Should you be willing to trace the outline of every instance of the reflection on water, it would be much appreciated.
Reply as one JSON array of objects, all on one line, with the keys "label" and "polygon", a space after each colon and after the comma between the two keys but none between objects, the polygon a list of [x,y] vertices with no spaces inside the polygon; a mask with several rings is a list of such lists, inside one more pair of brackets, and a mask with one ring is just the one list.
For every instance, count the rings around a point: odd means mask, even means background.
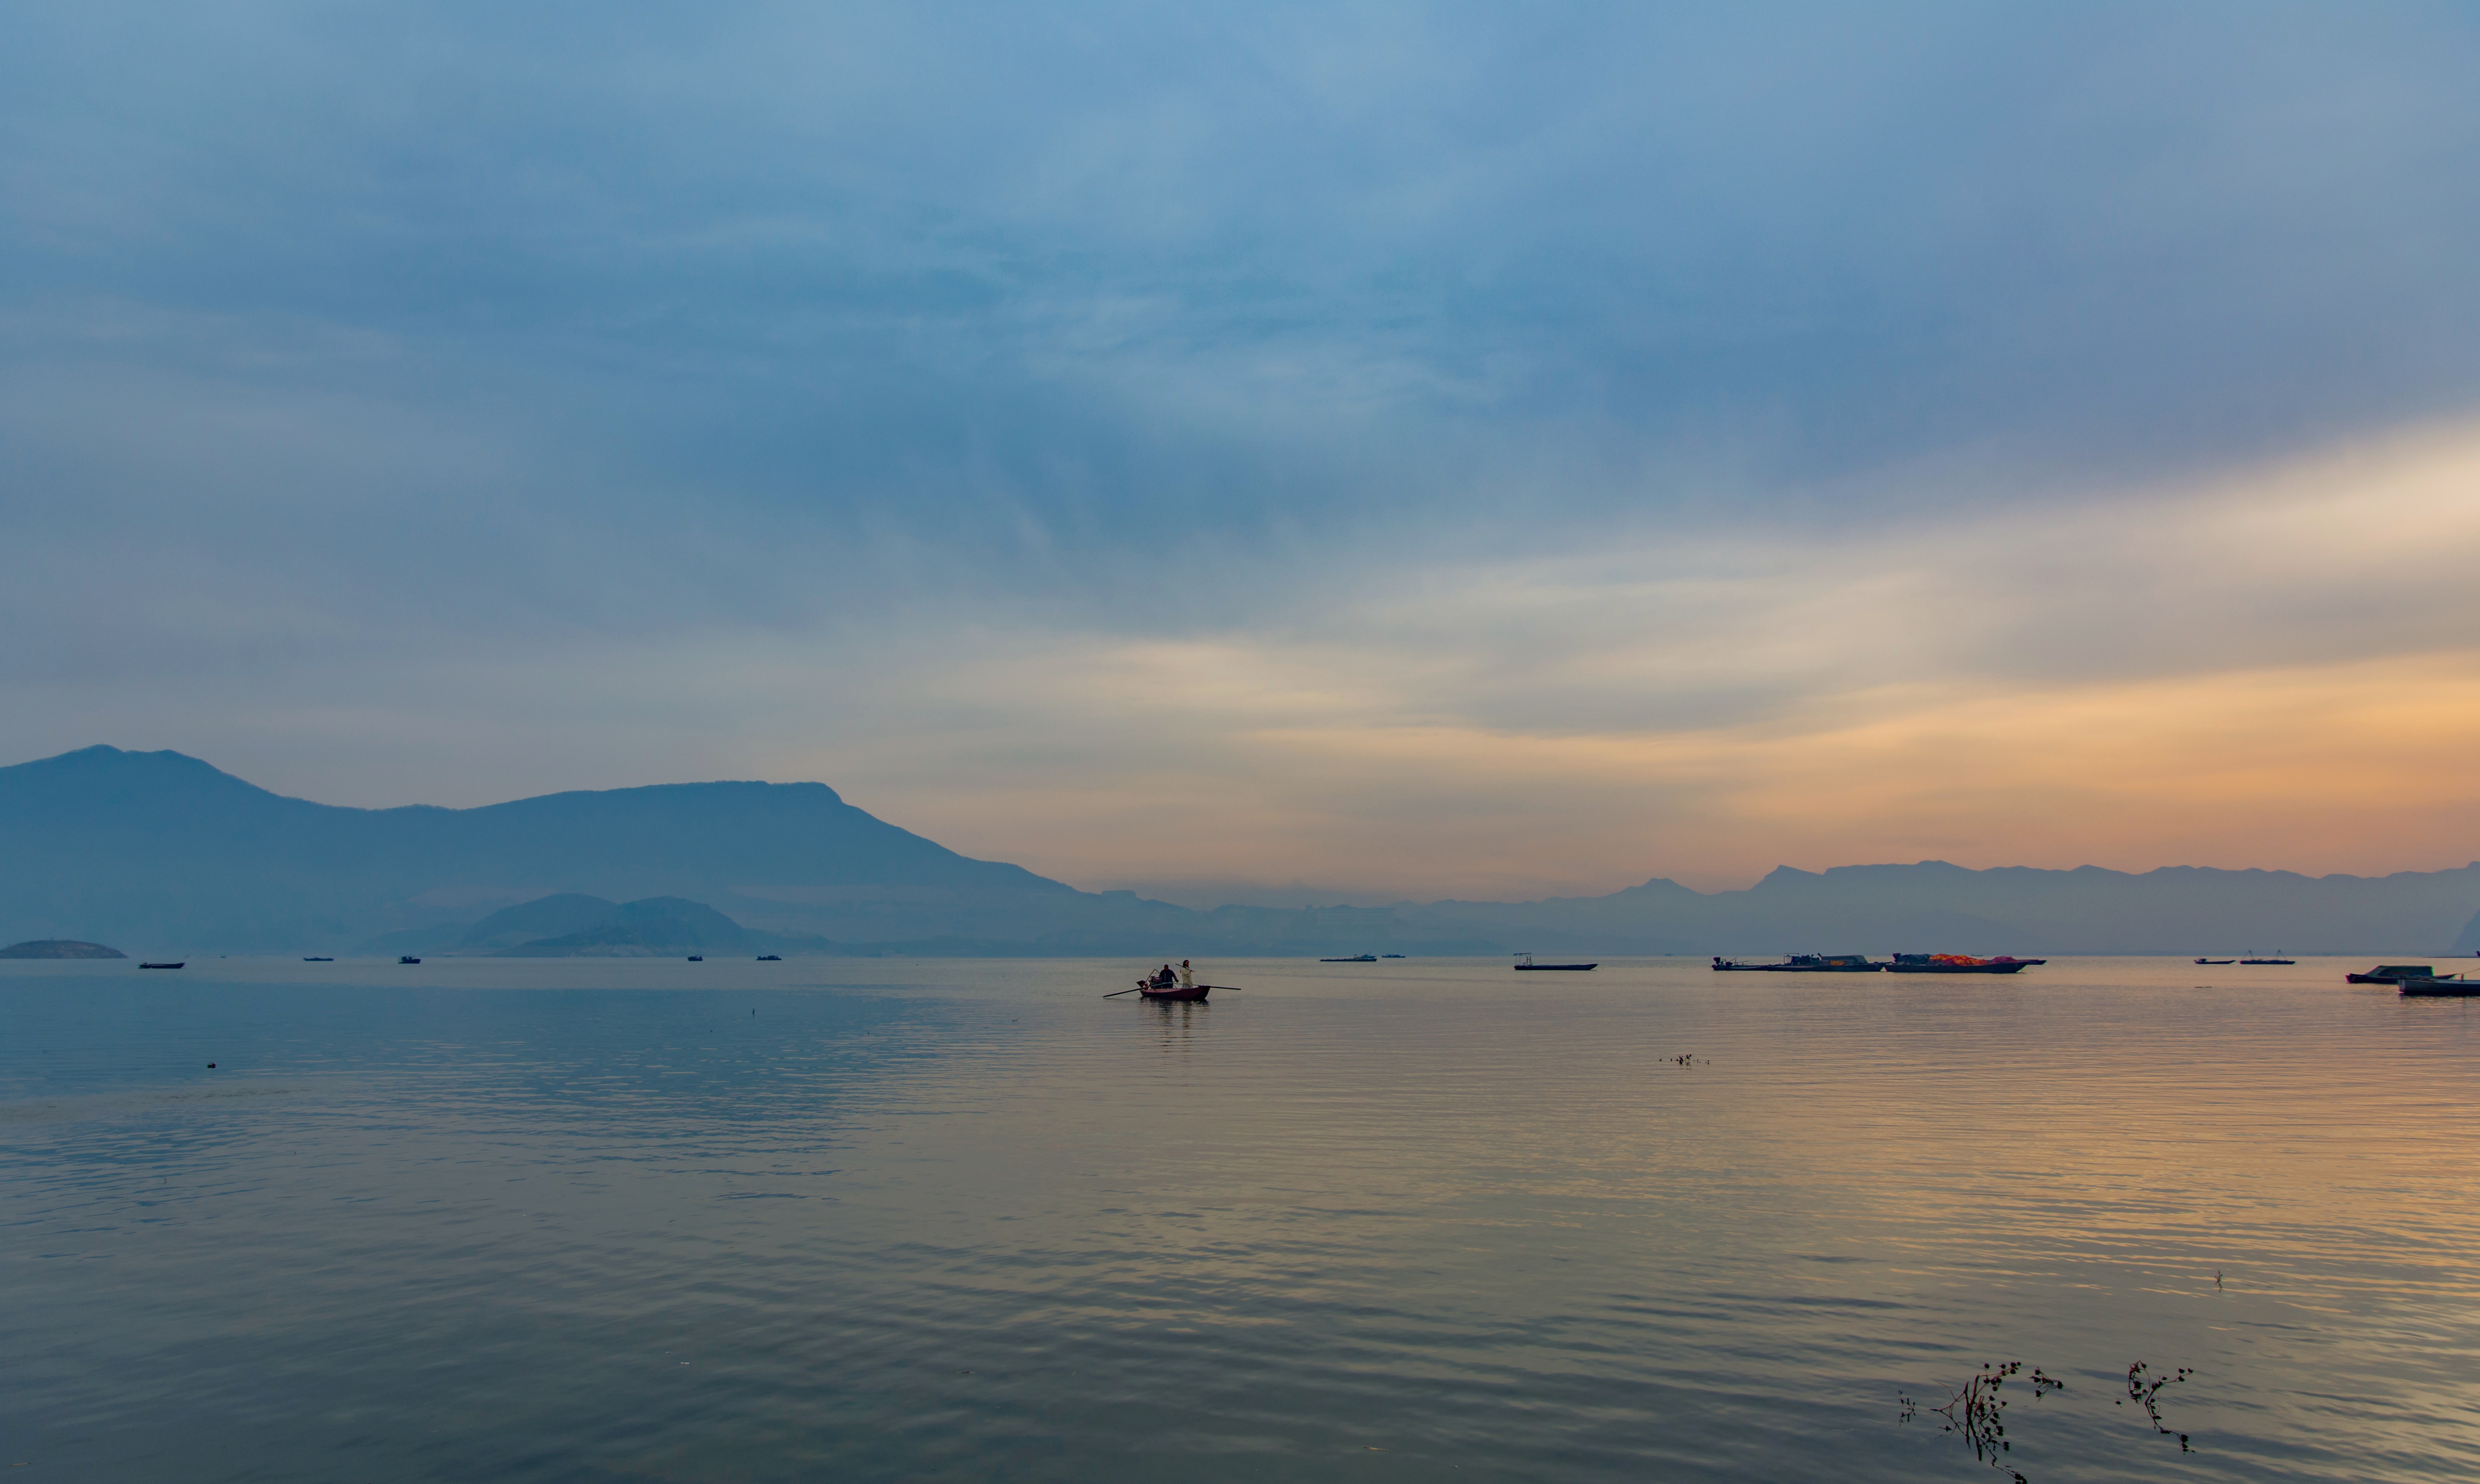
[{"label": "reflection on water", "polygon": [[1990,1476],[1960,1439],[1900,1420],[1904,1396],[1938,1399],[2015,1360],[2067,1387],[2003,1412],[2002,1469],[2035,1479],[2406,1479],[2469,1475],[2480,1463],[2469,1233],[2480,1144],[2467,1113],[2480,1029],[2473,1006],[2343,986],[2333,961],[2202,982],[2190,963],[2065,959],[2013,982],[1746,984],[1674,959],[1620,963],[1546,987],[1492,962],[1217,965],[1251,987],[1198,1004],[1102,999],[1124,963],[878,961],[682,964],[541,961],[300,965],[227,960],[144,981],[116,965],[11,965],[0,977],[0,1333],[13,1384],[0,1400],[0,1461],[84,1478],[607,1479],[1921,1478]]},{"label": "reflection on water", "polygon": [[1143,1002],[1142,1009],[1147,1011],[1158,1044],[1167,1052],[1185,1053],[1190,1050],[1194,1039],[1210,1022],[1212,1011],[1210,1000],[1182,1002]]}]

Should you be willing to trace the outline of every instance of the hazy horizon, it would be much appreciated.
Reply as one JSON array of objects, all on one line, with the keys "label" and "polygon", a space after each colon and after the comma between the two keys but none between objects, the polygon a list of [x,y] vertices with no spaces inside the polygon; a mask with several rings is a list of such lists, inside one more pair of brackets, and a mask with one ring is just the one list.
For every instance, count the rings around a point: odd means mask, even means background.
[{"label": "hazy horizon", "polygon": [[[1228,906],[1260,908],[1332,907],[1390,907],[1409,903],[1417,905],[1442,900],[1410,892],[1388,893],[1382,888],[1323,885],[1297,877],[1287,882],[1252,881],[1244,878],[1166,878],[1114,882],[1065,881],[1066,884],[1087,892],[1132,890],[1147,898],[1201,910]],[[1598,897],[1644,884],[1653,880],[1666,880],[1704,895],[1746,890],[1777,869],[1820,873],[1836,869],[1879,866],[1953,865],[1975,871],[2005,867],[2025,867],[2029,863],[2017,861],[1972,863],[1928,857],[1911,860],[1842,860],[1815,866],[1782,861],[1744,879],[1700,879],[1692,874],[1632,877],[1581,892],[1548,888],[1534,893],[1463,900],[1517,902],[1551,897]],[[835,788],[831,780],[667,780],[617,786],[623,789],[751,782],[773,784],[818,783]],[[2212,862],[2162,861],[2129,872],[2137,875],[2159,869],[2283,870],[2286,868]],[[2458,867],[2452,864],[2442,867],[2403,867],[2396,871],[2293,873],[2313,878],[2332,876],[2379,877]],[[521,800],[493,800],[472,806],[440,806],[422,801],[377,807],[425,807],[481,808]],[[1005,852],[976,858],[1021,865]],[[332,803],[267,789],[271,794],[314,804]],[[901,829],[910,829],[903,820],[873,816]],[[127,754],[139,752],[100,743],[97,748]],[[2077,866],[2032,866],[2036,869],[2072,870]],[[190,757],[190,761],[215,766],[212,759]],[[23,763],[53,761],[58,758],[19,759]],[[241,779],[241,782],[263,788],[255,780]],[[2480,867],[2480,858],[2457,864]],[[0,769],[18,765],[0,762]],[[187,757],[176,750],[164,750]],[[217,769],[231,778],[229,770]],[[2077,862],[2081,867],[2095,862]]]},{"label": "hazy horizon", "polygon": [[2462,9],[1783,7],[1701,13],[1617,9],[785,7],[394,12],[279,3],[245,10],[14,6],[0,85],[10,214],[0,233],[0,488],[16,573],[0,604],[0,753],[173,748],[283,794],[354,806],[455,805],[699,778],[810,780],[948,847],[1088,887],[1393,900],[1595,895],[1659,876],[1713,891],[1784,864],[2212,865],[2368,875],[2462,866],[2480,853],[2480,637],[2466,614],[2480,522],[2479,20]]}]

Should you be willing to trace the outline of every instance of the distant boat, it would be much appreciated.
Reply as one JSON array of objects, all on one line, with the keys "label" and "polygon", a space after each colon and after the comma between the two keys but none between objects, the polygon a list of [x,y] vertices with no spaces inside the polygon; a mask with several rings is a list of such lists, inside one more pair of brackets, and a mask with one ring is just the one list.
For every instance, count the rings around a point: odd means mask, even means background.
[{"label": "distant boat", "polygon": [[1378,955],[1364,954],[1358,956],[1339,958],[1325,958],[1317,960],[1323,962],[1373,962],[1378,961]]},{"label": "distant boat", "polygon": [[1770,972],[1877,972],[1886,966],[1870,960],[1864,955],[1793,955],[1786,961],[1775,963],[1745,963],[1718,957],[1713,959],[1714,971]]},{"label": "distant boat", "polygon": [[331,962],[335,960],[330,957],[306,957],[300,961],[313,962]]},{"label": "distant boat", "polygon": [[692,955],[686,957],[686,961],[695,962],[700,962],[704,961],[703,956]]},{"label": "distant boat", "polygon": [[2235,962],[2231,959],[2211,959],[2199,957],[2192,961],[2199,965],[2227,965]]},{"label": "distant boat", "polygon": [[142,961],[138,966],[142,969],[180,969],[186,966],[184,961],[153,962]]},{"label": "distant boat", "polygon": [[2394,984],[2409,980],[2433,979],[2438,977],[2433,966],[2425,964],[2385,964],[2364,973],[2353,973],[2346,975],[2346,982],[2353,984]]},{"label": "distant boat", "polygon": [[2480,997],[2480,981],[2468,980],[2458,976],[2405,979],[2396,983],[2399,994],[2406,997]]},{"label": "distant boat", "polygon": [[2014,974],[2026,967],[2046,963],[2045,959],[2026,959],[2005,956],[1986,959],[1952,954],[1924,955],[1896,954],[1883,967],[1889,973],[1989,974]]},{"label": "distant boat", "polygon": [[418,965],[423,961],[420,958],[411,956],[400,956],[399,962],[403,965]]},{"label": "distant boat", "polygon": [[1401,959],[1407,957],[1406,955],[1394,953],[1379,956],[1382,959]]},{"label": "distant boat", "polygon": [[2239,959],[2238,962],[2243,965],[2290,965],[2297,961],[2286,958],[2251,958]]},{"label": "distant boat", "polygon": [[781,961],[781,956],[771,955],[759,956],[755,961]]},{"label": "distant boat", "polygon": [[1517,956],[1519,959],[1512,967],[1518,971],[1586,971],[1597,968],[1597,962],[1537,963],[1530,953]]}]

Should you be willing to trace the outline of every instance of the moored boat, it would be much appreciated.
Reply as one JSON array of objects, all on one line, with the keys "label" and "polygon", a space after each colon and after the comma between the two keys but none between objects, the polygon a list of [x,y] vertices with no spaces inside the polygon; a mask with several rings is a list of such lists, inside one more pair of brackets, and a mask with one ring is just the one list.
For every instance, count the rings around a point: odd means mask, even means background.
[{"label": "moored boat", "polygon": [[1771,963],[1753,963],[1717,957],[1713,959],[1712,967],[1717,972],[1829,972],[1834,973],[1877,972],[1885,965],[1868,959],[1865,955],[1791,955],[1784,961]]},{"label": "moored boat", "polygon": [[2480,997],[2480,982],[2457,976],[2406,979],[2397,982],[2398,994],[2407,997]]},{"label": "moored boat", "polygon": [[2432,964],[2381,964],[2364,973],[2351,973],[2346,975],[2346,984],[2395,984],[2407,980],[2433,979],[2438,977]]},{"label": "moored boat", "polygon": [[2197,965],[2227,965],[2233,963],[2236,960],[2230,959],[2214,959],[2199,957],[2192,961]]},{"label": "moored boat", "polygon": [[2008,955],[1985,959],[1964,955],[1944,954],[1926,955],[1898,953],[1882,967],[1888,972],[1902,973],[1971,974],[2014,974],[2027,967],[2046,963],[2045,959],[2014,958]]}]

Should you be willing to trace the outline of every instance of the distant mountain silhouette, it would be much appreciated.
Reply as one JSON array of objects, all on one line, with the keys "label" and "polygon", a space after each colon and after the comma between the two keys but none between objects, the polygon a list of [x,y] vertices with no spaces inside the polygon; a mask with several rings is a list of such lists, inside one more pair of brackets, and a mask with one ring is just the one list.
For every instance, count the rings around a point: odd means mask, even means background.
[{"label": "distant mountain silhouette", "polygon": [[568,893],[504,910],[477,925],[460,939],[458,952],[471,952],[548,920],[573,924],[570,931],[496,947],[503,957],[655,956],[712,952],[834,952],[838,945],[817,936],[779,934],[746,928],[708,905],[674,897],[652,898],[621,905]]},{"label": "distant mountain silhouette", "polygon": [[277,796],[179,754],[94,748],[0,770],[0,936],[104,937],[190,952],[630,953],[717,951],[1128,956],[1545,953],[1605,954],[1950,951],[1987,953],[2433,953],[2480,949],[2480,866],[2372,878],[2176,867],[2137,874],[2103,870],[1968,869],[1942,862],[1775,871],[1748,890],[1701,894],[1663,879],[1600,897],[1293,909],[1227,907],[1201,913],[1123,891],[1085,893],[1006,863],[970,859],[851,806],[822,783],[714,782],[559,794],[477,808],[349,809]]},{"label": "distant mountain silhouette", "polygon": [[739,952],[750,936],[735,920],[706,905],[666,896],[618,906],[609,920],[564,934],[527,942],[500,951],[506,957],[671,955],[704,951]]},{"label": "distant mountain silhouette", "polygon": [[1782,866],[1746,890],[1700,894],[1661,879],[1608,896],[1519,904],[1446,903],[1394,909],[1407,930],[1481,932],[1552,951],[1742,953],[1949,950],[1985,954],[2230,954],[2251,948],[2315,954],[2434,949],[2463,934],[2480,938],[2480,863],[2446,871],[2312,878],[2289,872],[2171,867],[2136,874],[2087,866],[2065,871],[2012,867],[1973,870],[1940,861],[1838,867],[1818,874]]},{"label": "distant mountain silhouette", "polygon": [[812,918],[852,925],[880,939],[953,932],[960,911],[1006,930],[1052,923],[1043,906],[1079,898],[1073,889],[1010,864],[970,859],[846,805],[823,783],[716,782],[559,794],[465,810],[418,806],[371,811],[276,796],[178,753],[129,753],[101,746],[0,770],[0,933],[105,936],[208,951],[349,947],[377,933],[454,927],[451,941],[491,908],[562,892],[627,900],[674,895],[803,930]]},{"label": "distant mountain silhouette", "polygon": [[0,959],[121,959],[128,957],[119,951],[100,944],[67,939],[41,939],[15,943],[0,950]]},{"label": "distant mountain silhouette", "polygon": [[620,921],[625,913],[621,905],[596,896],[562,892],[497,911],[465,931],[454,943],[456,952],[482,953],[514,948],[527,943],[591,932]]}]

